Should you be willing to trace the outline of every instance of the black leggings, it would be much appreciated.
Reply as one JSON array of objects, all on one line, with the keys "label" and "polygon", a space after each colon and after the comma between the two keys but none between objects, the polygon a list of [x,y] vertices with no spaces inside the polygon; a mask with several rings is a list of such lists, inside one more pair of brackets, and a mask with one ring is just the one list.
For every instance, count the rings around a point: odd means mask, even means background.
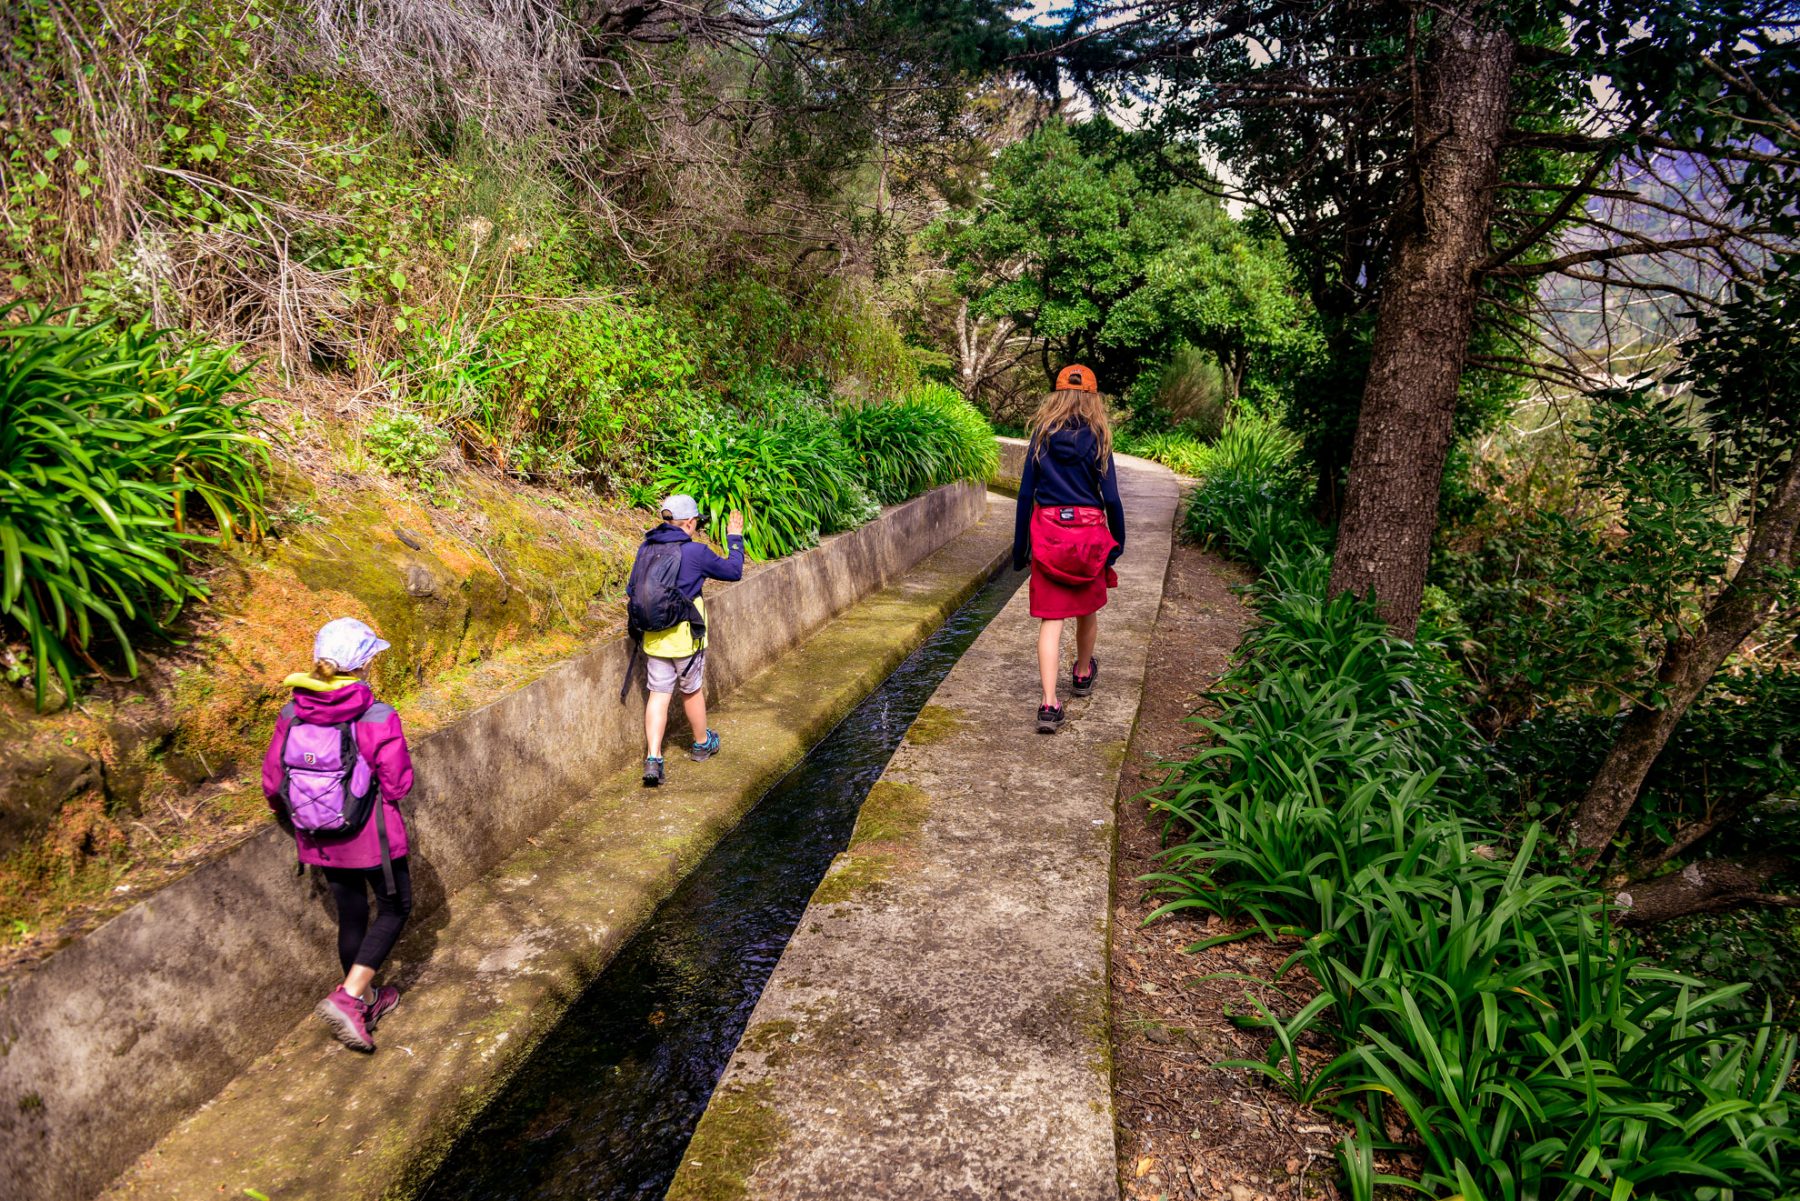
[{"label": "black leggings", "polygon": [[[395,891],[393,895],[384,894],[385,881],[381,867],[365,869],[327,867],[323,869],[337,907],[339,926],[339,955],[345,973],[359,965],[378,970],[389,955],[405,924],[412,907],[412,894],[407,859],[392,860]],[[371,923],[369,895],[371,889],[375,892],[378,913]]]}]

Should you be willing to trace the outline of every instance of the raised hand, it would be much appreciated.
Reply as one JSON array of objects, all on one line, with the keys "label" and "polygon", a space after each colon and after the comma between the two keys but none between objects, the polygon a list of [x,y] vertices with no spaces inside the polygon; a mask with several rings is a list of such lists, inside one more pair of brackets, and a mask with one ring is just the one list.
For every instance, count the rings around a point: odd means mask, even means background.
[{"label": "raised hand", "polygon": [[734,509],[729,515],[727,532],[729,536],[743,535],[744,527],[744,520],[741,512]]}]

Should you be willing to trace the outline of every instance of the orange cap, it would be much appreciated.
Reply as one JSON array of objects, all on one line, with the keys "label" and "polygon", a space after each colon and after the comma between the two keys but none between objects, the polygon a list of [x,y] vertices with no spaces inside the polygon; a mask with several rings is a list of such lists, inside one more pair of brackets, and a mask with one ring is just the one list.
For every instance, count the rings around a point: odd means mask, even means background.
[{"label": "orange cap", "polygon": [[1055,387],[1056,391],[1069,390],[1091,392],[1098,392],[1092,370],[1079,364],[1072,364],[1062,368],[1057,377]]}]

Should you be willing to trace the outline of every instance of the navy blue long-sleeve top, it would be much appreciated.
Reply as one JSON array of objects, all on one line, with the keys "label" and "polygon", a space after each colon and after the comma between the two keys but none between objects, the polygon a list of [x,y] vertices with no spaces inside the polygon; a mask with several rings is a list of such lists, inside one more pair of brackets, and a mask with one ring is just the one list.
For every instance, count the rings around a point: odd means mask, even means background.
[{"label": "navy blue long-sleeve top", "polygon": [[[645,540],[647,544],[682,543],[682,557],[676,588],[685,599],[692,600],[700,596],[706,579],[736,581],[742,577],[745,557],[744,537],[740,534],[726,536],[728,556],[720,556],[673,524],[665,523],[647,532]],[[630,595],[631,584],[628,579],[626,595]]]},{"label": "navy blue long-sleeve top", "polygon": [[1110,567],[1122,553],[1125,543],[1125,517],[1118,487],[1116,467],[1110,454],[1103,466],[1099,461],[1099,444],[1095,432],[1084,424],[1075,424],[1051,433],[1040,450],[1036,441],[1028,448],[1017,501],[1013,562],[1014,570],[1023,570],[1028,563],[1030,518],[1036,506],[1085,506],[1104,508],[1108,526],[1117,545],[1106,559]]}]

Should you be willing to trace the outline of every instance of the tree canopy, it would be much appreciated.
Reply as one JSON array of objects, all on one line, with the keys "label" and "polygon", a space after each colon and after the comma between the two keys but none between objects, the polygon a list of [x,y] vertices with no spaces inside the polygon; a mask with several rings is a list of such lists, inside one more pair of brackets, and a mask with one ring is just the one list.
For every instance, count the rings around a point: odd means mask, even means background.
[{"label": "tree canopy", "polygon": [[1310,309],[1298,292],[1281,245],[1235,221],[1207,191],[1175,181],[1143,145],[1102,119],[1070,126],[1056,122],[999,154],[981,204],[947,213],[931,233],[975,315],[1007,321],[1037,340],[1047,375],[1055,363],[1080,360],[1092,363],[1112,391],[1122,392],[1143,373],[1158,368],[1178,346],[1191,345],[1214,355],[1238,390],[1257,373],[1316,349]]}]

